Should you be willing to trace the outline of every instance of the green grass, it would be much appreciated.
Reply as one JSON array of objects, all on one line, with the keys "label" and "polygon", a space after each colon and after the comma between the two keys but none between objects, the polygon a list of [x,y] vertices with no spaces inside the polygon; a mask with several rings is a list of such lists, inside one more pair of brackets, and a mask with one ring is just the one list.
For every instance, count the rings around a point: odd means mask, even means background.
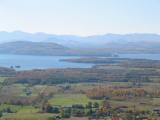
[{"label": "green grass", "polygon": [[0,105],[0,110],[4,110],[5,109],[10,108],[12,112],[13,111],[17,113],[12,113],[4,114],[4,115],[0,120],[47,120],[51,117],[53,117],[53,115],[49,114],[45,114],[41,115],[43,114],[38,114],[39,110],[40,109],[37,109],[31,106],[26,106],[12,105],[2,104],[4,105]]},{"label": "green grass", "polygon": [[153,105],[155,105],[159,106],[160,104],[160,98],[153,98],[153,102],[152,100]]},{"label": "green grass", "polygon": [[0,77],[0,83],[3,83],[7,77]]},{"label": "green grass", "polygon": [[3,116],[0,120],[50,120],[55,116],[52,114],[46,114],[48,113],[43,114],[39,113],[29,114],[23,114],[19,113],[17,114],[11,113],[13,114],[7,114]]},{"label": "green grass", "polygon": [[23,107],[15,105],[2,104],[1,106],[0,104],[0,111],[4,110],[5,109],[10,108],[11,110],[16,112],[17,111],[21,109]]},{"label": "green grass", "polygon": [[23,94],[24,94],[25,85],[21,84],[12,84],[14,85],[3,86],[1,89],[0,93],[5,95],[9,95],[20,96]]},{"label": "green grass", "polygon": [[27,106],[13,105],[3,104],[1,105],[0,106],[0,111],[5,109],[10,108],[12,112],[13,111],[19,113],[35,113],[39,111],[39,109],[37,109],[31,106]]},{"label": "green grass", "polygon": [[55,105],[63,105],[61,106],[76,104],[83,104],[84,105],[91,101],[94,102],[99,102],[99,103],[102,101],[98,100],[91,100],[88,98],[83,94],[58,94],[56,95],[51,99],[49,101],[50,104]]},{"label": "green grass", "polygon": [[43,85],[36,85],[32,87],[31,86],[32,94],[33,95],[37,95],[41,92],[44,91],[42,92],[47,94],[50,93],[57,93],[59,89],[59,87],[52,85],[53,86]]},{"label": "green grass", "polygon": [[31,106],[25,106],[27,107],[22,107],[24,108],[19,109],[18,113],[24,114],[35,113],[39,112],[39,109],[37,109]]}]

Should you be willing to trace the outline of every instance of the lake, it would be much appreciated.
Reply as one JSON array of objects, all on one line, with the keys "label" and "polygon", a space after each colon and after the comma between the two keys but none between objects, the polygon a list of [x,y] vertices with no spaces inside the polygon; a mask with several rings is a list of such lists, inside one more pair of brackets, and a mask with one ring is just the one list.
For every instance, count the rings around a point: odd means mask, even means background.
[{"label": "lake", "polygon": [[[71,56],[40,56],[22,55],[8,55],[4,54],[3,56],[1,53],[0,58],[0,66],[5,67],[16,66],[20,66],[22,67],[16,69],[19,70],[24,70],[37,69],[54,68],[89,68],[93,66],[95,64],[81,63],[73,63],[62,61],[58,61],[61,59],[80,58],[79,57]],[[145,59],[160,60],[160,54],[120,54],[119,57],[122,58],[128,58]]]},{"label": "lake", "polygon": [[37,69],[54,68],[89,68],[93,66],[93,64],[81,63],[71,63],[63,61],[58,61],[61,59],[66,59],[75,58],[79,58],[74,56],[68,56],[70,57],[66,56],[39,56],[23,55],[0,55],[0,66],[5,67],[17,66],[21,66],[22,67],[16,69],[19,70],[24,70]]},{"label": "lake", "polygon": [[160,60],[160,54],[120,54],[119,57],[122,58],[127,58],[140,59],[147,59],[156,60]]}]

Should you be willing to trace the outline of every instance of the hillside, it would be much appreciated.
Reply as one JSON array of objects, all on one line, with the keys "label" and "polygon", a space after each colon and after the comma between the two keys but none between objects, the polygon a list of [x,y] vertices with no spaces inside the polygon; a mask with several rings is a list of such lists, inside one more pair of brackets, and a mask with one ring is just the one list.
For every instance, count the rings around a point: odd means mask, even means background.
[{"label": "hillside", "polygon": [[[0,32],[0,43],[8,42],[12,42],[8,46],[14,45],[16,45],[12,43],[18,41],[37,42],[41,42],[48,44],[46,43],[51,43],[56,44],[70,48],[72,51],[70,54],[76,53],[74,52],[77,51],[79,52],[75,54],[81,54],[81,52],[88,55],[90,54],[94,55],[94,53],[102,55],[107,53],[159,53],[160,49],[160,35],[156,34],[146,34],[148,33],[141,34],[137,33],[131,34],[106,34],[102,35],[84,36],[86,37],[71,35],[58,35],[42,33],[29,33],[18,31],[14,32]],[[13,51],[17,51],[17,47],[16,46],[16,50],[12,49]],[[85,53],[82,52],[86,51],[85,52]],[[32,50],[31,48],[30,51]]]},{"label": "hillside", "polygon": [[58,55],[65,54],[65,52],[69,49],[61,45],[55,43],[51,43],[37,42],[30,42],[22,41],[18,41],[16,42],[12,42],[0,44],[0,53],[15,54],[23,54],[38,55]]},{"label": "hillside", "polygon": [[65,47],[56,43],[50,42],[38,42],[20,41],[15,41],[17,42],[12,42],[4,43],[0,44],[0,54],[12,54],[29,55],[40,55],[63,56],[110,56],[113,54],[110,54],[106,51],[101,52],[99,49],[76,49]]}]

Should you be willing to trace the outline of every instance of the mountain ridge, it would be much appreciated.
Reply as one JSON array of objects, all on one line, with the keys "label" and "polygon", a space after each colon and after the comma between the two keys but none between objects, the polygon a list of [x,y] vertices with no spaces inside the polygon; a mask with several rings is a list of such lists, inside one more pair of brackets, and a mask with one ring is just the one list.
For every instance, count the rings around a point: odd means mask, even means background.
[{"label": "mountain ridge", "polygon": [[44,32],[32,33],[23,32],[19,31],[9,32],[2,31],[4,32],[0,32],[0,43],[8,42],[19,41],[24,41],[41,42],[55,42],[55,43],[60,41],[61,44],[63,42],[61,41],[69,42],[71,41],[77,43],[77,42],[79,43],[83,42],[81,43],[96,42],[109,42],[107,41],[111,42],[117,40],[115,41],[121,40],[126,41],[124,40],[131,41],[146,41],[151,41],[149,40],[158,41],[156,40],[160,41],[160,36],[159,34],[149,33],[139,33],[121,34],[110,34],[112,33],[101,35],[96,35],[81,37],[83,36],[69,35],[59,35],[43,33]]},{"label": "mountain ridge", "polygon": [[[96,54],[97,55],[103,53],[154,53],[159,53],[160,49],[160,36],[159,34],[147,33],[143,33],[123,34],[110,34],[112,33],[101,35],[97,35],[82,37],[83,36],[67,35],[60,35],[41,33],[43,32],[35,33],[29,33],[18,31],[14,31],[16,32],[0,32],[0,52],[2,52],[4,48],[4,43],[8,44],[16,41],[21,42],[19,41],[32,42],[37,43],[37,49],[41,49],[39,47],[39,42],[43,44],[51,43],[60,45],[66,48],[70,49],[68,54],[65,49],[61,54],[64,52],[66,54],[73,55],[87,55],[92,54],[92,55]],[[20,52],[20,47],[19,49],[20,45],[17,47],[12,48],[14,49],[10,49],[10,52],[19,50],[18,51]],[[47,49],[44,49],[45,47],[42,49],[45,50],[41,52],[46,52],[47,54]],[[32,50],[31,47],[28,51]]]},{"label": "mountain ridge", "polygon": [[17,41],[13,42],[9,42],[0,44],[0,53],[7,54],[25,54],[42,55],[57,55],[61,54],[63,55],[67,50],[68,52],[69,48],[63,46],[56,43],[42,42],[38,42],[22,41]]}]

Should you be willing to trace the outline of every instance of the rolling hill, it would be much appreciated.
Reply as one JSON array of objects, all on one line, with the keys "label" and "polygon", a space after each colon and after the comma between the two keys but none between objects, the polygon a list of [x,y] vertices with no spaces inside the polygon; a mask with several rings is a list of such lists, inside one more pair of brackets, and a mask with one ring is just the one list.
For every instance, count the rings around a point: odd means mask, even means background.
[{"label": "rolling hill", "polygon": [[54,43],[49,43],[39,42],[17,41],[18,42],[14,42],[4,43],[0,44],[0,53],[7,54],[21,54],[38,55],[62,55],[66,53],[69,49],[68,48],[58,44]]},{"label": "rolling hill", "polygon": [[[18,31],[14,31],[16,32],[0,32],[0,44],[1,42],[0,49],[0,53],[10,53],[31,54],[40,53],[38,54],[54,55],[56,54],[55,50],[55,46],[59,45],[60,49],[58,51],[58,55],[64,55],[62,54],[69,55],[103,55],[107,53],[160,53],[160,35],[156,34],[150,34],[146,33],[142,34],[137,33],[131,34],[123,34],[125,35],[117,34],[113,34],[97,35],[82,37],[83,36],[67,35],[58,35],[42,33],[29,33]],[[67,48],[70,48],[69,52],[65,53]],[[42,44],[46,44],[43,47]],[[41,46],[42,48],[39,47]]]}]

